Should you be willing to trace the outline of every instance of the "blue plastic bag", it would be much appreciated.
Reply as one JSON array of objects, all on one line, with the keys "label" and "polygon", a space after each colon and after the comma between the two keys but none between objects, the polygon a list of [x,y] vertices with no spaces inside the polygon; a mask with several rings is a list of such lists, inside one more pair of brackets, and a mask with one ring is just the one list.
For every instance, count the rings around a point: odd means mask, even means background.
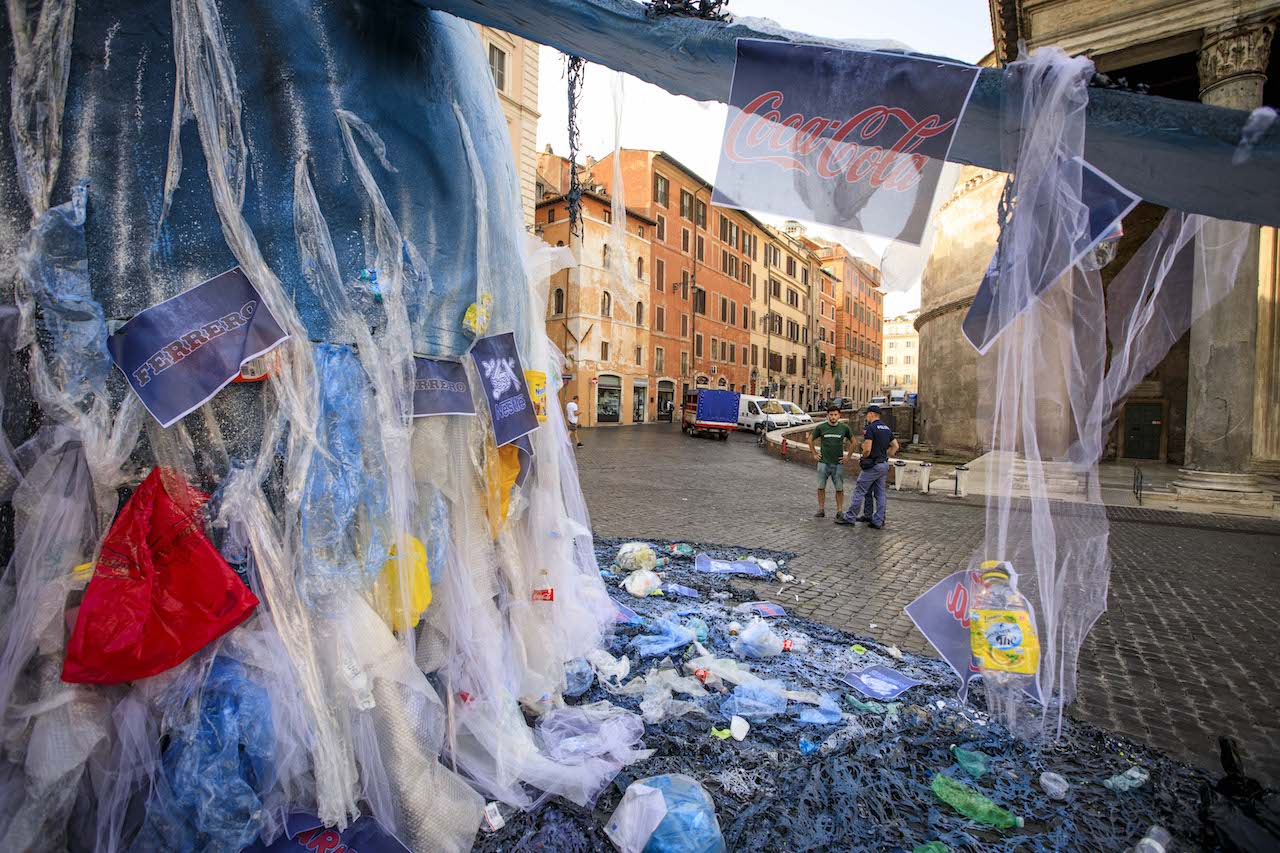
[{"label": "blue plastic bag", "polygon": [[649,657],[665,654],[694,642],[695,635],[690,629],[667,620],[654,620],[650,627],[660,633],[637,636],[630,641],[629,645],[637,649],[641,657]]},{"label": "blue plastic bag", "polygon": [[589,662],[581,658],[577,658],[566,662],[565,667],[566,687],[563,695],[571,697],[576,697],[581,695],[589,689],[594,679],[594,672]]},{"label": "blue plastic bag", "polygon": [[[628,789],[606,828],[606,833],[623,853],[724,853],[726,848],[717,819],[713,799],[695,779],[682,774],[669,774],[636,781]],[[649,828],[660,814],[662,818],[650,832]]]},{"label": "blue plastic bag", "polygon": [[721,705],[722,714],[726,720],[736,715],[751,721],[763,720],[786,712],[787,701],[781,682],[775,681],[761,681],[742,684],[735,688],[732,694]]},{"label": "blue plastic bag", "polygon": [[192,722],[173,731],[161,759],[161,772],[147,805],[145,822],[137,839],[136,848],[198,853],[235,853],[258,838],[267,818],[262,799],[275,783],[275,742],[269,696],[264,688],[250,680],[244,666],[230,657],[216,656],[199,694],[199,712]]},{"label": "blue plastic bag", "polygon": [[839,705],[831,696],[823,696],[817,707],[807,706],[802,709],[799,714],[799,722],[813,724],[828,724],[841,722],[842,714]]}]

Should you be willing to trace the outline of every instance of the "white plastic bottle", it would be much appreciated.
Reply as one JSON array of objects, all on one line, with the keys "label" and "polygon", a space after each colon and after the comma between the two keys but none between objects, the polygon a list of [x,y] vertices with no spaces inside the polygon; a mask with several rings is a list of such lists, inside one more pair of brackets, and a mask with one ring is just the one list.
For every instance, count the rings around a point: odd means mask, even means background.
[{"label": "white plastic bottle", "polygon": [[1134,847],[1130,849],[1129,853],[1168,853],[1171,848],[1171,834],[1161,826],[1156,825],[1149,828],[1147,834]]}]

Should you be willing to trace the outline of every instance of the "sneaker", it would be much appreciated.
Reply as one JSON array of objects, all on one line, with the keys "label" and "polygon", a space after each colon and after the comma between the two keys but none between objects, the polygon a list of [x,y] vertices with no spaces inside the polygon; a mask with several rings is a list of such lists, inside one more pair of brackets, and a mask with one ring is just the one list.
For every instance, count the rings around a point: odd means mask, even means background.
[{"label": "sneaker", "polygon": [[844,525],[853,525],[855,522],[849,518],[844,512],[838,512],[835,517],[834,522],[835,524]]},{"label": "sneaker", "polygon": [[857,522],[872,523],[872,518],[865,516],[860,516],[855,519]]},{"label": "sneaker", "polygon": [[576,444],[576,447],[581,447],[585,446],[580,442]]},{"label": "sneaker", "polygon": [[882,529],[884,525],[874,523],[873,521],[868,521],[868,528],[878,530]]},{"label": "sneaker", "polygon": [[818,510],[814,515],[815,518],[825,518],[825,510]]}]

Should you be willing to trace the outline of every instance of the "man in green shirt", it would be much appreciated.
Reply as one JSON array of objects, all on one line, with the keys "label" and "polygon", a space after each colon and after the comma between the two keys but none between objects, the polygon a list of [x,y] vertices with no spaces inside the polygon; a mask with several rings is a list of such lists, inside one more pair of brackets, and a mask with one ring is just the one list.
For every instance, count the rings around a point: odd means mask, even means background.
[{"label": "man in green shirt", "polygon": [[[833,405],[828,405],[825,422],[819,423],[812,431],[808,438],[808,446],[813,457],[818,460],[817,469],[817,487],[818,509],[814,517],[825,518],[825,495],[826,481],[830,479],[836,491],[837,507],[843,507],[843,494],[844,462],[847,457],[847,447],[854,437],[851,427],[840,419],[840,409]],[[820,451],[813,446],[816,437],[820,443]]]}]

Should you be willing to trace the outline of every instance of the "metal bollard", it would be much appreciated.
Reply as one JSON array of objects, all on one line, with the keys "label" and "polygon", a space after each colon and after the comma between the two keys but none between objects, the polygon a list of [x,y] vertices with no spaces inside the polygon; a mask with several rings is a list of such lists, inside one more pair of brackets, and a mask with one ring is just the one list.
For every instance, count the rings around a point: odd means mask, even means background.
[{"label": "metal bollard", "polygon": [[931,463],[925,462],[919,462],[920,490],[921,494],[930,494],[930,485]]},{"label": "metal bollard", "polygon": [[893,464],[897,470],[895,471],[894,486],[894,491],[900,491],[901,489],[903,477],[903,469],[907,468],[908,462],[901,460],[894,460]]}]

